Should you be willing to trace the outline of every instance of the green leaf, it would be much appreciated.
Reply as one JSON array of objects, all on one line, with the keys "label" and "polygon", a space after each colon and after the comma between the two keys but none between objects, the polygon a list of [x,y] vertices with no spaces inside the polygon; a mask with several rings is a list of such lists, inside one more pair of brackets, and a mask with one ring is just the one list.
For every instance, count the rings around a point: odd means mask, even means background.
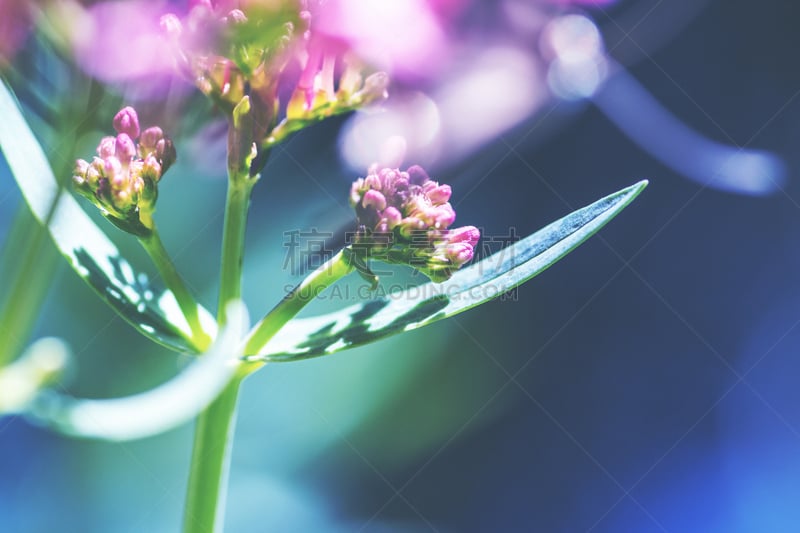
[{"label": "green leaf", "polygon": [[572,213],[518,242],[458,272],[448,281],[438,284],[430,283],[321,316],[292,320],[264,347],[245,359],[256,362],[286,362],[322,356],[368,343],[402,332],[415,329],[462,312],[501,295],[539,274],[570,252],[601,228],[633,200],[647,185],[647,181],[642,181]]},{"label": "green leaf", "polygon": [[245,305],[237,300],[229,304],[226,311],[228,321],[215,340],[209,350],[179,374],[168,381],[149,390],[126,397],[103,399],[83,399],[70,397],[52,389],[40,391],[28,404],[22,412],[35,421],[46,425],[65,434],[78,437],[116,441],[134,440],[159,434],[185,423],[196,417],[224,390],[236,373],[238,365],[234,364],[242,352],[242,337],[247,330],[249,319]]},{"label": "green leaf", "polygon": [[[197,351],[190,343],[191,331],[172,293],[151,283],[145,274],[137,272],[120,254],[117,248],[80,207],[74,198],[60,187],[40,146],[26,122],[15,99],[4,82],[0,88],[0,148],[31,211],[40,223],[45,224],[54,242],[76,273],[90,285],[119,315],[152,340],[177,351]],[[204,308],[197,306],[206,331],[215,331],[214,320]]]}]

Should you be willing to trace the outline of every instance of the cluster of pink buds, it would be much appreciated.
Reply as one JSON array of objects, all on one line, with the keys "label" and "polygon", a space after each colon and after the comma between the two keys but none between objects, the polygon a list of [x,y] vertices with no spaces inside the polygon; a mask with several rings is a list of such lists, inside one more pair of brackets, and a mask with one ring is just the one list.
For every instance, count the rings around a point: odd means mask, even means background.
[{"label": "cluster of pink buds", "polygon": [[163,175],[176,159],[176,152],[170,139],[165,136],[160,127],[150,127],[141,132],[136,111],[130,107],[125,107],[114,116],[113,125],[117,133],[116,137],[103,137],[97,148],[97,155],[90,163],[82,159],[77,161],[73,177],[73,182],[77,191],[89,199],[115,224],[126,231],[142,236],[149,234],[152,229],[152,217],[157,197],[157,184]]},{"label": "cluster of pink buds", "polygon": [[459,268],[472,259],[475,247],[480,237],[480,231],[471,225],[449,230],[456,216],[450,202],[451,186],[433,181],[420,166],[411,166],[406,172],[398,169],[372,167],[366,177],[357,179],[351,187],[350,201],[355,210],[359,226],[352,247],[355,265],[364,276],[374,282],[374,275],[369,271],[367,260],[376,259],[389,263],[409,265],[424,273],[432,280],[438,282],[446,280]]}]

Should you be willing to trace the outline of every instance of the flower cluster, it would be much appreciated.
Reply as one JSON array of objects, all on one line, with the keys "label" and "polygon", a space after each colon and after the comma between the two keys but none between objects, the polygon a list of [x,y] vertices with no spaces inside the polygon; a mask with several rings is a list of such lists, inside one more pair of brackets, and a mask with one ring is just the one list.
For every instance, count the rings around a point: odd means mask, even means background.
[{"label": "flower cluster", "polygon": [[97,155],[90,163],[81,159],[77,161],[73,177],[73,182],[77,191],[92,201],[108,219],[123,230],[142,236],[149,234],[152,229],[152,216],[157,196],[157,183],[176,159],[176,153],[172,142],[159,127],[150,127],[141,132],[136,111],[130,107],[125,107],[114,116],[113,125],[117,133],[116,137],[103,137],[97,148]]},{"label": "flower cluster", "polygon": [[367,264],[367,260],[376,259],[389,263],[409,265],[424,273],[433,281],[439,282],[449,279],[453,272],[472,259],[475,247],[480,237],[480,231],[471,225],[449,230],[456,216],[450,202],[451,186],[433,181],[421,167],[413,166],[404,171],[397,169],[372,167],[366,177],[357,179],[351,187],[350,203],[354,207],[359,225],[352,248],[354,264],[358,271],[374,284],[376,280]]},{"label": "flower cluster", "polygon": [[[347,44],[332,41],[312,31],[311,22],[315,12],[323,7],[321,0],[286,0],[271,2],[245,2],[241,9],[230,9],[232,2],[198,0],[183,20],[173,13],[161,17],[161,27],[172,45],[181,73],[228,113],[247,97],[254,128],[248,134],[257,145],[269,145],[282,141],[287,135],[323,118],[349,111],[385,97],[389,78],[382,72],[362,79],[360,62],[345,53]],[[279,123],[279,85],[285,84],[283,76],[287,66],[295,59],[299,61],[302,71],[285,110],[285,118]],[[337,58],[341,55],[344,67],[336,89],[334,80]]]},{"label": "flower cluster", "polygon": [[[287,120],[320,118],[327,116],[346,110],[367,104],[387,97],[386,90],[389,82],[388,75],[383,72],[377,72],[364,79],[361,73],[362,67],[359,60],[352,54],[346,52],[348,44],[340,39],[315,31],[311,23],[325,8],[325,3],[320,0],[302,0],[301,18],[303,41],[299,56],[304,66],[302,72],[287,108]],[[343,70],[336,89],[334,80],[337,58],[342,55]]]},{"label": "flower cluster", "polygon": [[[280,12],[269,18],[257,17],[250,21],[241,9],[227,9],[221,5],[215,5],[209,0],[195,2],[187,15],[183,19],[172,13],[162,16],[160,21],[161,29],[171,44],[181,73],[218,104],[230,112],[246,94],[254,95],[265,104],[271,101],[277,93],[278,77],[286,65],[286,54],[293,32],[293,24],[288,14]],[[267,123],[273,118],[266,116]]]}]

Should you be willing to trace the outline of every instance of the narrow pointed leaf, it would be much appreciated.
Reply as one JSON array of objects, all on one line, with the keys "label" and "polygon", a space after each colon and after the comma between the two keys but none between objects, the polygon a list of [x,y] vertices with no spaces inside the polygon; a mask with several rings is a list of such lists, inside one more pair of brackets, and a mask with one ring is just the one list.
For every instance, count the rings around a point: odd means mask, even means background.
[{"label": "narrow pointed leaf", "polygon": [[340,311],[316,317],[292,320],[257,354],[248,356],[247,360],[265,362],[284,362],[318,357],[378,340],[391,335],[421,327],[462,312],[501,295],[539,274],[570,252],[611,220],[646,187],[648,181],[642,181],[572,213],[518,242],[456,273],[448,281],[438,284],[429,283],[391,296],[348,307]]},{"label": "narrow pointed leaf", "polygon": [[[190,342],[191,332],[172,293],[151,283],[145,274],[136,272],[105,234],[82,210],[73,197],[59,186],[41,147],[26,122],[15,99],[6,85],[1,83],[0,91],[0,148],[30,210],[40,223],[45,224],[54,242],[75,272],[91,286],[119,315],[152,340],[178,351],[197,351]],[[213,318],[204,308],[197,306],[206,331],[213,331]]]}]

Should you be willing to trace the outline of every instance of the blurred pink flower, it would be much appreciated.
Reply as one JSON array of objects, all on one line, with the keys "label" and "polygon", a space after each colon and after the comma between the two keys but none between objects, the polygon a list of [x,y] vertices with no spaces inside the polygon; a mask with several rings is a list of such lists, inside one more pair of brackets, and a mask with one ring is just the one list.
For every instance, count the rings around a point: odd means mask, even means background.
[{"label": "blurred pink flower", "polygon": [[548,0],[549,2],[561,5],[567,5],[565,6],[574,5],[590,7],[599,7],[608,6],[617,2],[619,0]]},{"label": "blurred pink flower", "polygon": [[459,6],[461,0],[414,0],[392,1],[358,0],[329,0],[311,8],[314,18],[312,33],[323,38],[329,47],[337,42],[346,44],[356,55],[377,68],[388,71],[394,76],[428,77],[428,72],[436,70],[436,66],[445,60],[448,52],[448,44],[440,15],[453,13]]},{"label": "blurred pink flower", "polygon": [[0,67],[2,67],[11,61],[12,57],[23,43],[30,29],[31,23],[31,6],[29,0],[0,0]]},{"label": "blurred pink flower", "polygon": [[73,33],[73,47],[77,62],[88,73],[104,82],[121,82],[146,78],[149,82],[168,79],[172,76],[173,61],[159,27],[159,19],[165,8],[164,2],[137,0],[96,3],[88,8],[81,22],[82,27]]}]

